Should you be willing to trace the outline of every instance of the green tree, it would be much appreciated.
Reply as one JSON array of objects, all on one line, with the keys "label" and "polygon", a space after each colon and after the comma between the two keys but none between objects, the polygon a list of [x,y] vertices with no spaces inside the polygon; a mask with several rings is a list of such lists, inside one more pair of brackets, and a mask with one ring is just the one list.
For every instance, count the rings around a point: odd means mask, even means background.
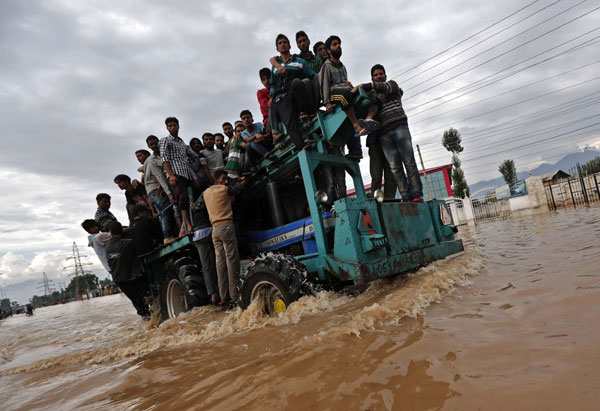
[{"label": "green tree", "polygon": [[517,180],[517,173],[515,164],[512,159],[507,159],[502,162],[499,167],[498,170],[502,175],[504,179],[507,184],[514,184]]},{"label": "green tree", "polygon": [[75,276],[72,278],[69,284],[66,288],[66,292],[70,295],[75,296],[84,292],[98,288],[98,277],[93,274],[89,273],[83,275]]},{"label": "green tree", "polygon": [[596,158],[589,161],[585,164],[582,167],[584,174],[592,174],[600,172],[600,157],[596,157]]},{"label": "green tree", "polygon": [[115,283],[109,278],[107,276],[104,280],[100,280],[100,286],[102,287]]},{"label": "green tree", "polygon": [[452,155],[452,163],[453,167],[452,172],[452,181],[453,183],[452,188],[454,195],[460,198],[470,197],[470,190],[467,184],[466,180],[464,176],[464,172],[461,167],[461,163],[457,154]]},{"label": "green tree", "polygon": [[452,160],[452,164],[453,166],[451,178],[453,183],[452,188],[454,195],[460,198],[464,198],[470,196],[470,191],[464,175],[464,172],[461,168],[461,163],[458,156],[464,149],[460,133],[455,128],[451,128],[443,132],[442,144],[447,150],[453,153]]},{"label": "green tree", "polygon": [[461,144],[462,140],[460,133],[455,128],[450,128],[444,131],[443,136],[442,143],[445,148],[449,151],[455,154],[461,153],[464,149]]}]

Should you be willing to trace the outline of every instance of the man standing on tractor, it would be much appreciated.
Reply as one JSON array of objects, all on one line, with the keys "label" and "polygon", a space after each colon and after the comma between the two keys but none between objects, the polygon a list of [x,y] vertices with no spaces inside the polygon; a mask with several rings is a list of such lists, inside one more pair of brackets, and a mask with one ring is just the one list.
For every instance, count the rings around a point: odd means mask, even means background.
[{"label": "man standing on tractor", "polygon": [[404,201],[423,202],[422,184],[412,145],[412,140],[408,125],[407,116],[403,109],[401,100],[403,91],[394,80],[388,81],[384,67],[380,64],[376,64],[371,69],[372,82],[358,85],[367,91],[374,90],[380,105],[377,117],[381,125],[377,131],[377,135],[385,156],[389,164],[399,191]]},{"label": "man standing on tractor", "polygon": [[181,211],[183,220],[179,235],[181,237],[192,233],[192,227],[189,215],[189,202],[187,188],[191,186],[193,178],[189,165],[188,156],[194,156],[192,149],[178,136],[179,128],[179,122],[177,118],[173,117],[168,117],[165,122],[169,135],[159,140],[159,147],[163,162],[163,165],[167,173],[171,191],[175,197],[175,201]]},{"label": "man standing on tractor", "polygon": [[238,295],[237,288],[239,280],[240,262],[231,201],[231,197],[240,194],[245,185],[245,180],[228,187],[229,179],[226,171],[222,169],[215,172],[215,184],[204,191],[203,195],[212,228],[212,237],[215,250],[219,293],[222,305],[226,307],[230,304],[234,307],[238,302]]}]

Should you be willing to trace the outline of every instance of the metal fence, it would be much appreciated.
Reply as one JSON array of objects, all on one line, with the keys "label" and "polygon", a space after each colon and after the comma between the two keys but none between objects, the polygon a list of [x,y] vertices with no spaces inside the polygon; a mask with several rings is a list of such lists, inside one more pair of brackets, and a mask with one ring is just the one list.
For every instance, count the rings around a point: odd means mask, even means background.
[{"label": "metal fence", "polygon": [[508,201],[498,201],[494,187],[488,187],[488,188],[480,190],[471,198],[475,220],[478,222],[489,220],[503,219],[511,216],[511,210]]},{"label": "metal fence", "polygon": [[468,222],[467,215],[466,217],[464,206],[464,201],[468,201],[468,199],[464,200],[460,198],[454,197],[449,197],[444,199],[446,204],[450,211],[453,219],[453,224],[458,225],[467,224]]},{"label": "metal fence", "polygon": [[545,185],[545,189],[549,210],[555,210],[559,208],[573,207],[575,208],[588,205],[594,203],[600,203],[600,173],[588,175],[579,174]]}]

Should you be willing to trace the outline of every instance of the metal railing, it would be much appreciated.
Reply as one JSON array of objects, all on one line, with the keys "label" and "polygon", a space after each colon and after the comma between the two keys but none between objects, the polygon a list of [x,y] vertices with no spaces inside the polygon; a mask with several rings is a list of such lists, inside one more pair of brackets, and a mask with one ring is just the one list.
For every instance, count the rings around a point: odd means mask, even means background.
[{"label": "metal railing", "polygon": [[585,206],[596,203],[600,203],[600,173],[585,175],[581,173],[558,181],[553,183],[545,184],[545,189],[548,206],[550,210],[555,210],[559,208],[573,207],[575,208]]}]

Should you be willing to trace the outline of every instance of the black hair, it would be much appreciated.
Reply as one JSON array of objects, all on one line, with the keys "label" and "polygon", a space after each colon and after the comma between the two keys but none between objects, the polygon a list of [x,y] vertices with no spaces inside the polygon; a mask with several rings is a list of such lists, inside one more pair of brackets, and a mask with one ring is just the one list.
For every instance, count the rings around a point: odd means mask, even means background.
[{"label": "black hair", "polygon": [[225,122],[222,124],[222,128],[223,128],[227,125],[231,126],[232,127],[234,126],[229,122]]},{"label": "black hair", "polygon": [[131,181],[130,177],[124,174],[119,174],[114,178],[114,182],[117,183],[120,181],[127,181],[127,183],[131,183]]},{"label": "black hair", "polygon": [[326,45],[323,43],[325,42],[319,41],[315,43],[313,47],[313,51],[316,56],[317,52],[318,48],[322,45]]},{"label": "black hair", "polygon": [[336,40],[340,42],[341,44],[341,38],[336,35],[332,35],[326,40],[325,45],[327,50],[330,50],[331,45],[334,40]]},{"label": "black hair", "polygon": [[98,224],[95,220],[91,219],[85,219],[81,224],[82,228],[86,231],[88,232],[93,228],[98,226]]},{"label": "black hair", "polygon": [[275,43],[275,44],[277,48],[278,42],[281,39],[285,39],[288,43],[289,45],[289,40],[287,36],[281,33],[277,35]]},{"label": "black hair", "polygon": [[219,169],[217,170],[216,170],[213,177],[215,181],[216,180],[219,179],[222,175],[226,175],[229,173],[225,170],[223,169]]},{"label": "black hair", "polygon": [[269,77],[270,79],[271,71],[269,68],[263,68],[259,70],[259,78],[262,80],[263,77]]},{"label": "black hair", "polygon": [[245,130],[245,126],[240,122],[238,125],[237,123],[234,129],[234,131],[239,127],[240,127],[244,130]]},{"label": "black hair", "polygon": [[111,198],[111,196],[109,194],[105,193],[99,193],[96,197],[96,201],[98,202],[104,199],[108,199],[109,201]]},{"label": "black hair", "polygon": [[218,132],[213,134],[216,138],[217,135],[223,137],[223,138],[225,137],[222,133]]},{"label": "black hair", "polygon": [[202,138],[203,140],[205,136],[213,136],[214,138],[214,134],[209,132],[205,132],[202,136]]},{"label": "black hair", "polygon": [[151,156],[150,155],[149,151],[144,149],[140,149],[135,152],[136,156],[138,153],[142,153],[143,154],[147,157]]},{"label": "black hair", "polygon": [[385,72],[386,74],[384,66],[380,64],[375,64],[371,69],[371,76],[373,76],[373,72],[378,69],[383,71],[385,75]]},{"label": "black hair", "polygon": [[123,228],[120,222],[116,221],[112,221],[108,226],[108,228],[111,234],[120,235],[123,233]]},{"label": "black hair", "polygon": [[200,139],[196,137],[194,137],[190,139],[189,143],[190,147],[195,140],[196,140],[200,143],[201,149],[203,149],[203,145]]},{"label": "black hair", "polygon": [[241,111],[240,115],[240,119],[245,115],[249,115],[252,119],[253,117],[253,116],[251,112],[247,109],[242,111]]},{"label": "black hair", "polygon": [[155,140],[159,140],[157,136],[153,135],[149,135],[146,139],[147,144],[150,141]]},{"label": "black hair", "polygon": [[147,206],[143,204],[137,204],[133,207],[132,211],[132,215],[134,216],[138,216],[140,212],[149,212],[149,210]]},{"label": "black hair", "polygon": [[179,125],[179,122],[177,118],[175,117],[167,117],[165,120],[165,125],[168,125],[169,123],[173,123],[173,122]]},{"label": "black hair", "polygon": [[300,37],[305,37],[310,41],[308,36],[305,32],[301,30],[302,31],[298,31],[295,36],[297,42]]}]

